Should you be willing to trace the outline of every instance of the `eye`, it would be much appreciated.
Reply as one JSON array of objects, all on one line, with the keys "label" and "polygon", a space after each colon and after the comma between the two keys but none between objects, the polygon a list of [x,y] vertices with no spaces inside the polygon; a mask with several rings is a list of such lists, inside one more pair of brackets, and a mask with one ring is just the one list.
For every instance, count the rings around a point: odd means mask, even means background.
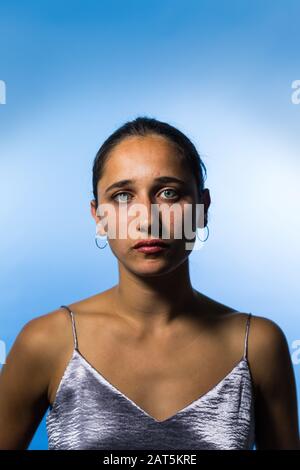
[{"label": "eye", "polygon": [[[179,197],[180,194],[178,193],[179,192],[171,188],[169,188],[164,190],[163,190],[161,194],[164,193],[171,193],[169,192],[173,193],[171,192],[175,193],[175,198],[176,197]],[[173,199],[174,197],[173,195],[173,197],[171,196],[172,197],[167,197],[164,199]]]},{"label": "eye", "polygon": [[125,192],[121,192],[112,197],[112,199],[117,201],[118,202],[129,202],[126,200],[120,200],[116,199],[118,196],[123,195],[127,195],[130,193]]}]

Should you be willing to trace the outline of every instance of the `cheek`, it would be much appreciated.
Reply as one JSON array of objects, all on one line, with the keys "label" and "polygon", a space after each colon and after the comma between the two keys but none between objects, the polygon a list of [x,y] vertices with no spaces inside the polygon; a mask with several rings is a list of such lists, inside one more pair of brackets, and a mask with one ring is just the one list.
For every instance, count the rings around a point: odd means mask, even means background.
[{"label": "cheek", "polygon": [[187,202],[184,204],[178,204],[174,206],[173,210],[168,213],[162,214],[163,227],[170,231],[172,238],[179,239],[185,239],[185,234],[190,233],[193,227],[193,205]]},{"label": "cheek", "polygon": [[110,239],[110,247],[115,256],[120,260],[124,259],[128,254],[129,250],[128,240],[124,239],[120,239],[118,238],[116,239]]},{"label": "cheek", "polygon": [[128,237],[129,220],[125,211],[121,211],[115,210],[114,215],[109,217],[108,224],[108,235],[110,239],[112,245],[116,243],[124,243]]},{"label": "cheek", "polygon": [[114,228],[115,238],[118,238],[117,242],[125,246],[128,241],[138,239],[139,235],[138,227],[139,221],[139,215],[133,211],[125,208],[121,208],[116,210],[116,215],[114,223],[113,221]]}]

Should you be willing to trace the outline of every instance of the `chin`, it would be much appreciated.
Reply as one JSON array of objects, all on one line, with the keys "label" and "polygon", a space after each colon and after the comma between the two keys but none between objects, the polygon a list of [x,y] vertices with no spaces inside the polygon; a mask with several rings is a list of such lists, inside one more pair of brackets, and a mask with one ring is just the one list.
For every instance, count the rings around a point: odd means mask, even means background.
[{"label": "chin", "polygon": [[148,260],[137,267],[137,265],[133,270],[136,274],[144,277],[160,275],[166,274],[170,272],[175,269],[175,266],[174,266],[162,261],[151,259],[153,260],[148,259]]}]

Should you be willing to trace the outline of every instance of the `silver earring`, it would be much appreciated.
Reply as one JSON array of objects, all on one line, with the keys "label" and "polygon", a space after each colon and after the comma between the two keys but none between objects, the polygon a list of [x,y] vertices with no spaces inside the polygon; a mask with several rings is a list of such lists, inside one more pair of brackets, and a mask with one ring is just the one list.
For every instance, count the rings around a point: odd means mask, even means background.
[{"label": "silver earring", "polygon": [[[106,246],[108,242],[107,241],[107,235],[103,236],[97,235],[95,237],[95,242],[97,247],[101,249],[104,249]],[[102,240],[106,240],[106,242],[104,246],[99,246],[97,241],[98,239]]]},{"label": "silver earring", "polygon": [[198,236],[198,230],[196,230],[196,234],[198,239],[202,242],[204,242],[208,239],[209,235],[209,228],[207,224],[205,227],[207,230],[207,235],[205,239],[203,240],[201,240]]}]

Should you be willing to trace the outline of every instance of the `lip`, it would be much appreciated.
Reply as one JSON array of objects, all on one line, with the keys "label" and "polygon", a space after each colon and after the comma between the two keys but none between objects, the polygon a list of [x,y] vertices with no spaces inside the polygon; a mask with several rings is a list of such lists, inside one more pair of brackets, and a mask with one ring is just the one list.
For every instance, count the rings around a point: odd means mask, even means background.
[{"label": "lip", "polygon": [[151,248],[149,247],[158,248],[165,248],[169,245],[167,243],[160,239],[151,239],[146,240],[140,240],[132,247],[136,249],[141,248]]},{"label": "lip", "polygon": [[161,246],[163,245],[156,245],[144,246],[146,245],[136,248],[136,249],[138,252],[147,253],[149,254],[162,252],[166,250],[167,246],[168,245]]}]

